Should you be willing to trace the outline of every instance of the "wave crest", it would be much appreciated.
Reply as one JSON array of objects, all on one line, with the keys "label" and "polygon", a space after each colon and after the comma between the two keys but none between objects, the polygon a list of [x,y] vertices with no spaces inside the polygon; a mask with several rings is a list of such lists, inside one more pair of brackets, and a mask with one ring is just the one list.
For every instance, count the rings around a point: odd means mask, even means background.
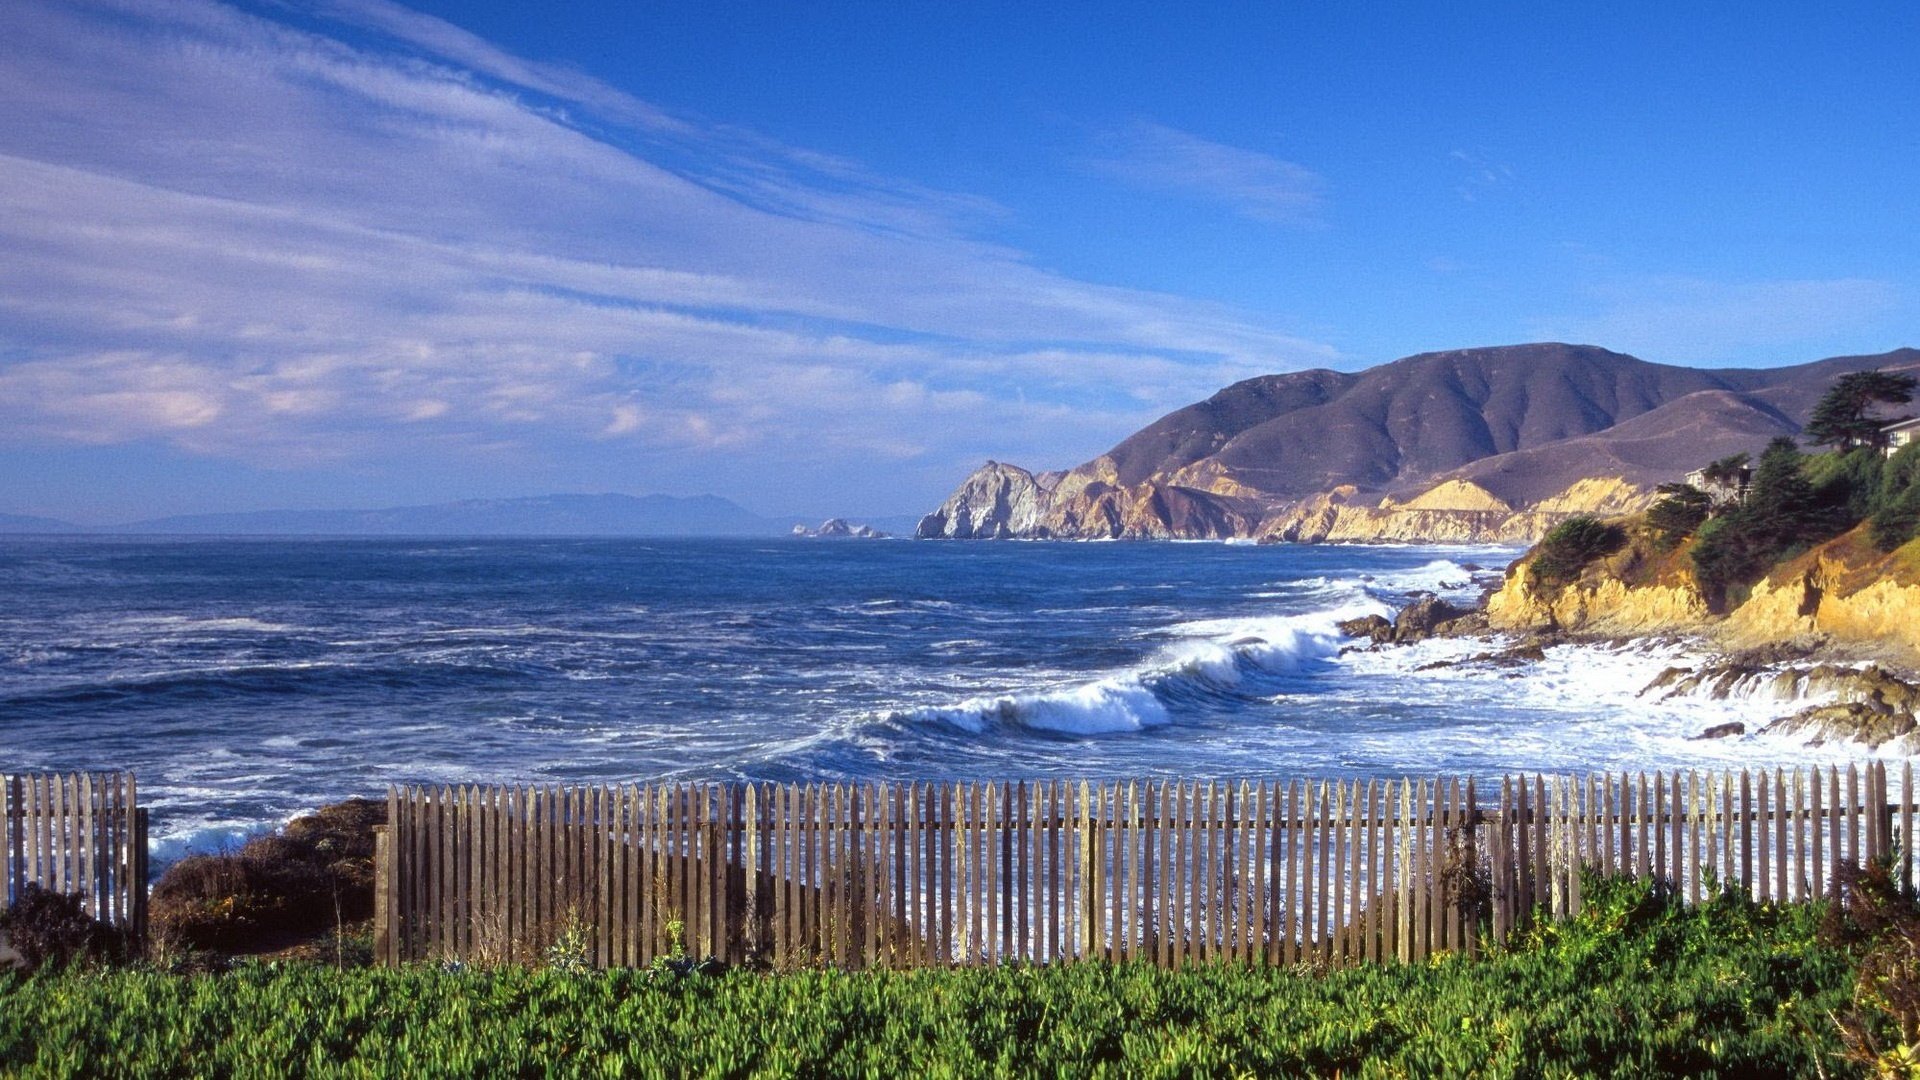
[{"label": "wave crest", "polygon": [[971,734],[982,734],[995,727],[1016,727],[1080,735],[1126,733],[1172,722],[1170,706],[1215,699],[1235,692],[1249,677],[1285,675],[1337,654],[1345,640],[1336,626],[1342,620],[1387,610],[1377,602],[1303,615],[1194,622],[1173,628],[1182,638],[1139,667],[1068,687],[968,698],[956,704],[926,706],[889,713],[885,719],[899,723],[942,723]]}]

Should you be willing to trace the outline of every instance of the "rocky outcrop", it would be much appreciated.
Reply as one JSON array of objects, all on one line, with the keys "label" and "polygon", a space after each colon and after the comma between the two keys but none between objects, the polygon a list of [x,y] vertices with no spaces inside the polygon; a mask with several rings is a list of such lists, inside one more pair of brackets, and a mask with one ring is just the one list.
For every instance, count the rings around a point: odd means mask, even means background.
[{"label": "rocky outcrop", "polygon": [[1345,636],[1359,638],[1366,638],[1377,644],[1392,643],[1394,627],[1393,622],[1377,614],[1370,614],[1365,616],[1341,621],[1336,624],[1336,628]]},{"label": "rocky outcrop", "polygon": [[1041,519],[1048,505],[1048,491],[1027,469],[991,461],[973,473],[937,510],[920,519],[915,537],[964,539],[1044,536]]},{"label": "rocky outcrop", "polygon": [[830,539],[887,539],[890,535],[865,524],[855,524],[841,518],[834,518],[824,521],[817,529],[798,524],[793,527],[792,534],[796,537]]},{"label": "rocky outcrop", "polygon": [[1535,580],[1531,564],[1523,561],[1511,568],[1501,587],[1488,598],[1485,611],[1493,630],[1528,632],[1551,631],[1602,636],[1620,636],[1655,633],[1683,633],[1705,630],[1712,618],[1707,602],[1689,570],[1677,570],[1670,578],[1633,586],[1607,571],[1591,572],[1560,589],[1542,589]]},{"label": "rocky outcrop", "polygon": [[1920,753],[1920,735],[1916,735],[1916,723],[1913,713],[1887,710],[1856,702],[1850,702],[1809,708],[1771,723],[1763,729],[1763,733],[1791,737],[1810,746],[1820,746],[1830,742],[1850,742],[1873,749],[1908,755]]},{"label": "rocky outcrop", "polygon": [[[1586,566],[1572,582],[1547,589],[1535,577],[1531,556],[1517,562],[1485,606],[1489,624],[1494,630],[1611,637],[1674,634],[1696,636],[1733,652],[1732,658],[1697,668],[1670,668],[1641,692],[1661,700],[1687,696],[1804,704],[1798,711],[1765,727],[1762,732],[1814,743],[1841,740],[1908,753],[1920,752],[1920,687],[1865,657],[1877,657],[1906,668],[1920,661],[1920,540],[1883,554],[1866,541],[1864,525],[1776,568],[1723,617],[1712,612],[1693,575],[1686,545],[1663,551],[1644,528],[1629,525],[1629,543],[1622,551]],[[1807,663],[1803,658],[1815,654],[1855,663]]]},{"label": "rocky outcrop", "polygon": [[1010,465],[990,461],[966,480],[938,510],[922,519],[916,532],[918,538],[981,539],[1228,539],[1251,536],[1262,517],[1263,507],[1256,502],[1153,481],[1122,487],[1101,477],[1107,474],[1101,463],[1074,472],[1035,475]]},{"label": "rocky outcrop", "polygon": [[1893,567],[1892,573],[1863,579],[1860,545],[1846,543],[1844,538],[1789,564],[1754,586],[1747,600],[1729,614],[1721,636],[1731,645],[1744,646],[1773,641],[1803,640],[1877,643],[1920,660],[1920,581],[1908,580]]},{"label": "rocky outcrop", "polygon": [[1466,609],[1460,608],[1430,593],[1423,593],[1400,611],[1394,620],[1391,639],[1395,644],[1405,644],[1423,640],[1444,632],[1443,627],[1470,614]]}]

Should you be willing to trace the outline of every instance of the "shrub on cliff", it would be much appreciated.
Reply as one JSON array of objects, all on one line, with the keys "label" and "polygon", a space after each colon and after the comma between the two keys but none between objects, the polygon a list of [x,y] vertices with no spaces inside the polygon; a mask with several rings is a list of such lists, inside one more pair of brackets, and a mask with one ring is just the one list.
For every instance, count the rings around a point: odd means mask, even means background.
[{"label": "shrub on cliff", "polygon": [[1535,579],[1548,588],[1556,588],[1572,582],[1590,562],[1620,550],[1628,540],[1624,528],[1587,516],[1574,516],[1562,522],[1547,533],[1535,551],[1531,570]]},{"label": "shrub on cliff", "polygon": [[1695,532],[1709,517],[1713,505],[1711,495],[1686,483],[1661,484],[1657,490],[1662,497],[1649,508],[1646,517],[1647,522],[1659,535],[1659,540],[1663,547],[1670,549]]},{"label": "shrub on cliff", "polygon": [[1874,514],[1881,504],[1886,458],[1881,451],[1863,448],[1832,454],[1813,455],[1806,458],[1804,471],[1813,487],[1816,501],[1822,513],[1829,517],[1832,530],[1836,535]]},{"label": "shrub on cliff", "polygon": [[149,902],[154,940],[170,947],[246,952],[282,948],[371,917],[373,906],[373,827],[385,822],[385,803],[355,798],[290,822],[281,832],[256,838],[236,852],[190,856],[171,866],[155,885]]}]

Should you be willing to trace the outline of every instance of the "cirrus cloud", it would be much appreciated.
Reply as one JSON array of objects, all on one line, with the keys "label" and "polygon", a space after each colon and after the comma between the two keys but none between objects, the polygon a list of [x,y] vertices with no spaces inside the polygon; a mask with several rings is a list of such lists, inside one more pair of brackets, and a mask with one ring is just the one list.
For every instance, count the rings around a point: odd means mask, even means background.
[{"label": "cirrus cloud", "polygon": [[[674,115],[582,74],[522,60],[442,21],[377,0],[335,0],[312,10],[325,33],[206,0],[122,1],[85,9],[27,0],[0,14],[0,340],[0,428],[11,445],[161,443],[191,453],[294,468],[329,461],[541,461],[540,475],[590,479],[625,460],[675,458],[716,487],[757,476],[771,492],[860,478],[868,500],[899,497],[897,483],[862,466],[873,458],[926,461],[935,473],[990,454],[1054,464],[1087,456],[1155,414],[1245,375],[1329,361],[1334,350],[1223,304],[1064,278],[980,234],[1006,212],[982,199],[931,190],[733,128]],[[1280,209],[1286,198],[1249,189],[1244,198]]]}]

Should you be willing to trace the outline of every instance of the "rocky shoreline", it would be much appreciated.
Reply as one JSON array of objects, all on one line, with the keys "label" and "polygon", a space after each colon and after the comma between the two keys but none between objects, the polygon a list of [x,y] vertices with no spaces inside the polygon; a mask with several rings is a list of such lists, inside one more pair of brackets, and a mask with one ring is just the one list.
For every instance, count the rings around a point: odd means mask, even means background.
[{"label": "rocky shoreline", "polygon": [[1461,607],[1430,593],[1419,594],[1390,620],[1376,614],[1339,623],[1340,632],[1365,643],[1348,647],[1371,649],[1405,646],[1432,638],[1460,638],[1484,643],[1486,649],[1465,657],[1430,662],[1414,670],[1480,666],[1518,671],[1545,658],[1546,649],[1564,645],[1596,645],[1620,648],[1677,640],[1699,649],[1705,658],[1696,665],[1668,667],[1638,692],[1655,703],[1690,697],[1713,701],[1754,700],[1799,707],[1755,728],[1739,720],[1711,725],[1691,737],[1702,740],[1766,736],[1789,737],[1811,748],[1847,742],[1878,754],[1920,755],[1920,674],[1899,651],[1853,642],[1811,639],[1730,650],[1720,638],[1697,630],[1632,634],[1541,627],[1517,631],[1489,619],[1489,602],[1497,593],[1490,589],[1475,607]]}]

